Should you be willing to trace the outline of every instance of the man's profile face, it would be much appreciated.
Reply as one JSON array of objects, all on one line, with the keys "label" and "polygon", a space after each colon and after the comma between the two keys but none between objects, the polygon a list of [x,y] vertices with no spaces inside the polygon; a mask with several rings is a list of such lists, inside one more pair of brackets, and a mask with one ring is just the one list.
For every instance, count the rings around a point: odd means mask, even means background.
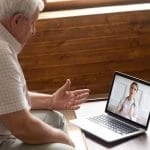
[{"label": "man's profile face", "polygon": [[15,36],[18,41],[23,45],[30,39],[32,35],[34,35],[36,31],[36,26],[35,28],[36,23],[39,13],[38,9],[37,9],[31,18],[29,18],[25,17],[22,13],[22,16],[19,23],[16,28],[17,32],[16,30],[15,34],[16,32]]}]

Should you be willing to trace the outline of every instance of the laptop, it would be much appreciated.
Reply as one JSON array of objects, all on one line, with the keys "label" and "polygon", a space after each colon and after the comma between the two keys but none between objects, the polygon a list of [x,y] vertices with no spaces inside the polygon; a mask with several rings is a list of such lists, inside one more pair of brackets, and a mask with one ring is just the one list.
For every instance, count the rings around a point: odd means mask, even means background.
[{"label": "laptop", "polygon": [[150,82],[142,80],[132,76],[119,72],[116,71],[114,74],[109,94],[106,106],[105,108],[105,112],[102,114],[98,112],[97,113],[96,115],[88,117],[81,118],[77,118],[70,121],[82,129],[82,130],[87,132],[103,140],[104,141],[109,143],[118,141],[127,138],[135,137],[140,134],[145,133],[148,128],[148,126],[150,118]]}]

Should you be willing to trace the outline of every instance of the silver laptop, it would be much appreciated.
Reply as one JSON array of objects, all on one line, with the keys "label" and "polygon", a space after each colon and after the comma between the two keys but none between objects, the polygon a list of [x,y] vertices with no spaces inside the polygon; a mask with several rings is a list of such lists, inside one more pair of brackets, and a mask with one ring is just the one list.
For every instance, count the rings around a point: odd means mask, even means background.
[{"label": "silver laptop", "polygon": [[85,131],[94,135],[99,138],[107,142],[114,142],[123,139],[135,136],[140,134],[145,133],[148,127],[150,116],[150,82],[145,81],[123,73],[117,72],[115,72],[113,78],[112,84],[110,90],[106,106],[105,111],[103,114],[99,114],[99,112],[98,111],[96,116],[91,116],[87,118],[78,118],[70,121],[74,124],[76,125]]}]

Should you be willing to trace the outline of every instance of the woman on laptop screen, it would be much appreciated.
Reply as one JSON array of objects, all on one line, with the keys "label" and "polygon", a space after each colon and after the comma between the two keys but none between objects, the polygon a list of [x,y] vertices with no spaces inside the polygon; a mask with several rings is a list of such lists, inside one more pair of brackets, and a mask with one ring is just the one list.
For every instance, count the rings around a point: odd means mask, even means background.
[{"label": "woman on laptop screen", "polygon": [[135,112],[136,114],[135,109],[135,97],[138,91],[138,84],[136,82],[132,82],[131,86],[130,84],[129,94],[128,96],[123,98],[120,102],[118,106],[118,112],[120,115],[125,117],[131,120],[135,120],[135,115],[136,117]]}]

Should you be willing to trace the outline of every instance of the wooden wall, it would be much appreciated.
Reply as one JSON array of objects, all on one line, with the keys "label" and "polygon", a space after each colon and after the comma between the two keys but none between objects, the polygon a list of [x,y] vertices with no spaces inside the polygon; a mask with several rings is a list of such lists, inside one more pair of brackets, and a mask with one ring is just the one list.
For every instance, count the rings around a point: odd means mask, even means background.
[{"label": "wooden wall", "polygon": [[142,11],[140,12],[129,12],[109,14],[105,14],[82,16],[58,18],[54,18],[40,19],[37,23],[37,33],[24,48],[19,58],[23,68],[28,85],[30,90],[46,92],[53,92],[65,82],[65,79],[70,78],[72,81],[72,89],[81,88],[91,88],[91,94],[104,93],[108,92],[114,70],[116,70],[131,74],[144,79],[150,81],[150,11]]}]

